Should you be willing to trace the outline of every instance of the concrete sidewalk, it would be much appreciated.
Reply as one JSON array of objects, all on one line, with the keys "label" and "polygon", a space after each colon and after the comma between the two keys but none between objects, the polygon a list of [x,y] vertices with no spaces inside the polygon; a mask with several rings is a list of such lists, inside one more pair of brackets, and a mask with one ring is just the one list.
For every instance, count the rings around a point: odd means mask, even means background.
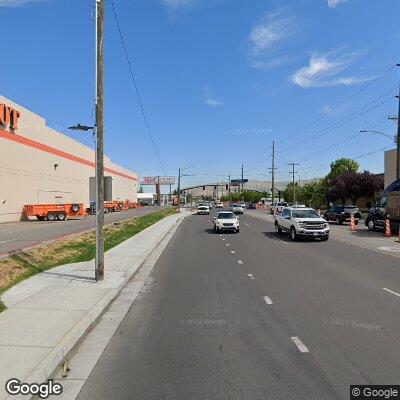
[{"label": "concrete sidewalk", "polygon": [[24,382],[45,382],[53,373],[69,352],[122,289],[126,283],[167,234],[178,225],[189,212],[184,211],[179,214],[167,217],[105,253],[106,272],[104,281],[98,284],[94,280],[94,261],[66,265],[55,268],[37,275],[20,283],[4,293],[1,299],[9,309],[0,314],[0,400],[19,397],[8,396],[5,390],[5,382],[11,378],[17,378]]}]

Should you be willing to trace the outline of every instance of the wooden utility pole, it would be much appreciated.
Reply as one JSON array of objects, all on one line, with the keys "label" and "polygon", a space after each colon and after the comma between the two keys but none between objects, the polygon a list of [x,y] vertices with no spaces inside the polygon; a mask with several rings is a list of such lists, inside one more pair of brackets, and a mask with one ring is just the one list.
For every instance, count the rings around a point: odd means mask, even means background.
[{"label": "wooden utility pole", "polygon": [[241,172],[241,190],[243,193],[244,187],[244,166],[242,163]]},{"label": "wooden utility pole", "polygon": [[96,201],[96,280],[104,280],[104,235],[103,231],[104,221],[104,89],[103,66],[103,48],[104,26],[104,0],[96,0],[96,59],[96,186],[97,186]]},{"label": "wooden utility pole", "polygon": [[228,194],[229,204],[231,201],[231,176],[229,173],[228,180]]},{"label": "wooden utility pole", "polygon": [[292,179],[293,191],[293,205],[297,204],[296,203],[296,196],[295,179],[295,166],[300,165],[297,163],[290,163],[289,165],[293,166],[292,167],[292,172],[290,172],[293,176],[292,175],[293,181]]},{"label": "wooden utility pole", "polygon": [[271,181],[271,187],[272,205],[274,204],[275,194],[275,169],[276,171],[275,164],[275,149],[274,140],[272,143],[272,159],[271,176],[272,174]]},{"label": "wooden utility pole", "polygon": [[181,168],[179,168],[178,179],[178,194],[177,192],[178,200],[178,212],[180,209],[180,194],[181,178]]}]

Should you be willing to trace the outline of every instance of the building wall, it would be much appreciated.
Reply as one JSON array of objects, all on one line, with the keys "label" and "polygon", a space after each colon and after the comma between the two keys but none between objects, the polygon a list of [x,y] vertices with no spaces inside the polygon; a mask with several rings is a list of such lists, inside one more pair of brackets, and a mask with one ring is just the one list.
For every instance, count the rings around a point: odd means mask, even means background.
[{"label": "building wall", "polygon": [[[25,204],[77,202],[89,205],[89,177],[94,175],[95,151],[72,139],[46,126],[46,121],[39,116],[5,98],[0,95],[0,104],[5,104],[19,111],[20,115],[18,129],[14,131],[8,126],[0,125],[0,222],[18,220],[22,219],[22,209]],[[111,162],[109,158],[105,156],[105,175],[112,176],[113,180],[113,195],[114,199],[137,201],[137,175]]]},{"label": "building wall", "polygon": [[385,167],[385,171],[384,184],[385,188],[396,179],[396,149],[391,150],[385,151],[384,161]]}]

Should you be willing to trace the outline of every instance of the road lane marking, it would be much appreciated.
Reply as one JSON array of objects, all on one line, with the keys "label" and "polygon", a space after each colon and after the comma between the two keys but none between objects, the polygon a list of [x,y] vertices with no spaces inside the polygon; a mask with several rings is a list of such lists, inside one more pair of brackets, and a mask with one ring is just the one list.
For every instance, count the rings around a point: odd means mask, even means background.
[{"label": "road lane marking", "polygon": [[309,350],[305,344],[297,337],[291,337],[292,340],[296,345],[301,353],[309,353]]},{"label": "road lane marking", "polygon": [[266,296],[263,296],[263,297],[265,301],[268,305],[272,305],[273,303],[273,302],[270,297]]},{"label": "road lane marking", "polygon": [[231,245],[227,243],[226,246],[229,247]]},{"label": "road lane marking", "polygon": [[231,254],[235,254],[235,251],[231,250],[230,252]]},{"label": "road lane marking", "polygon": [[220,234],[219,237],[222,237],[222,234]]},{"label": "road lane marking", "polygon": [[387,288],[384,288],[382,289],[390,293],[399,297],[400,297],[400,294]]},{"label": "road lane marking", "polygon": [[225,241],[225,238],[222,238],[223,241]]},{"label": "road lane marking", "polygon": [[247,226],[250,227],[250,225],[246,223],[243,224]]},{"label": "road lane marking", "polygon": [[247,277],[252,280],[255,279],[254,275],[252,274],[247,274]]},{"label": "road lane marking", "polygon": [[243,264],[243,261],[241,260],[236,261],[239,263],[237,264]]},{"label": "road lane marking", "polygon": [[400,249],[399,248],[383,247],[378,247],[378,250],[387,251],[396,252],[400,252]]},{"label": "road lane marking", "polygon": [[273,239],[282,243],[286,244],[288,243],[276,237],[272,237]]}]

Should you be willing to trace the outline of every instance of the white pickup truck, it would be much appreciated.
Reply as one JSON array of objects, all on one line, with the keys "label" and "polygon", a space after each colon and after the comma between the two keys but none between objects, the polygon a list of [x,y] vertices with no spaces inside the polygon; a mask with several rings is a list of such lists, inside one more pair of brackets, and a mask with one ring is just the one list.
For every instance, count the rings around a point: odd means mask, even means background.
[{"label": "white pickup truck", "polygon": [[289,232],[291,240],[294,241],[301,237],[318,238],[322,241],[327,241],[329,238],[329,225],[325,219],[321,218],[315,210],[311,208],[299,207],[287,207],[282,210],[282,213],[275,216],[275,229],[278,234],[282,233],[282,231]]}]

